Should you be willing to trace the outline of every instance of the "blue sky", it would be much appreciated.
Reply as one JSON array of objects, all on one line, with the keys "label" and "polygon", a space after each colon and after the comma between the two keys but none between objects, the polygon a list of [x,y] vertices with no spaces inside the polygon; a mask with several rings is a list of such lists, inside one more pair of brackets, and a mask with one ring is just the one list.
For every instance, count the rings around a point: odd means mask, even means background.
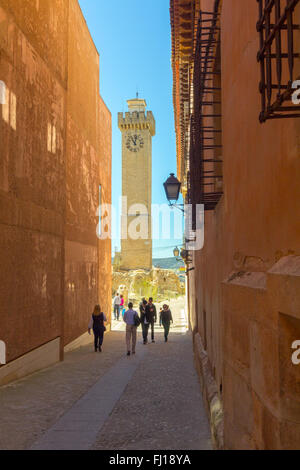
[{"label": "blue sky", "polygon": [[[105,0],[79,0],[80,5],[95,43],[100,55],[100,92],[112,114],[113,168],[113,179],[112,183],[113,193],[113,204],[117,205],[121,192],[121,134],[117,125],[117,112],[127,111],[127,100],[135,97],[138,88],[140,98],[146,99],[148,109],[152,111],[156,120],[156,127],[157,133],[153,140],[153,169],[152,200],[153,204],[161,204],[166,202],[162,184],[171,172],[176,173],[176,154],[172,89],[171,48],[171,38],[169,8],[169,0],[153,0],[145,2],[138,0],[117,0],[113,2]],[[171,257],[174,246],[181,243],[181,239],[153,240],[153,257]],[[112,248],[119,245],[119,234],[116,230]]]}]

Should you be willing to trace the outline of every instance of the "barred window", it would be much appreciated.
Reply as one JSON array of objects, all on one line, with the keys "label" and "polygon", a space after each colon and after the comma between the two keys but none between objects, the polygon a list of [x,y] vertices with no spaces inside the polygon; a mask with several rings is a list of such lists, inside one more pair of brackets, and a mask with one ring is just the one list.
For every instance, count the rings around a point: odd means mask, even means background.
[{"label": "barred window", "polygon": [[260,122],[264,122],[269,119],[281,118],[300,117],[300,106],[293,104],[291,97],[294,91],[293,86],[294,81],[300,77],[299,48],[300,48],[299,25],[295,23],[295,17],[299,18],[300,10],[299,0],[258,0],[259,6],[259,19],[257,25],[257,30],[260,36],[260,48],[257,59],[260,64],[261,74],[261,80],[259,85],[261,96],[261,105]]}]

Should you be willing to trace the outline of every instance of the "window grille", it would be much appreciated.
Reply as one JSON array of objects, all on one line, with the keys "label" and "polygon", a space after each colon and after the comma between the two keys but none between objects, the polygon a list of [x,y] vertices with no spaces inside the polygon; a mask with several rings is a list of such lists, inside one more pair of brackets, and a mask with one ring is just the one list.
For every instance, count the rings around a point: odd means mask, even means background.
[{"label": "window grille", "polygon": [[300,117],[300,106],[293,104],[291,98],[293,91],[293,82],[300,77],[296,75],[295,59],[299,59],[299,47],[297,47],[296,34],[299,30],[299,25],[294,23],[295,15],[295,9],[300,0],[258,0],[259,8],[259,19],[257,25],[257,30],[260,36],[260,48],[257,58],[260,64],[261,74],[261,79],[259,87],[261,95],[261,111],[259,119],[262,123],[269,119],[282,118]]}]

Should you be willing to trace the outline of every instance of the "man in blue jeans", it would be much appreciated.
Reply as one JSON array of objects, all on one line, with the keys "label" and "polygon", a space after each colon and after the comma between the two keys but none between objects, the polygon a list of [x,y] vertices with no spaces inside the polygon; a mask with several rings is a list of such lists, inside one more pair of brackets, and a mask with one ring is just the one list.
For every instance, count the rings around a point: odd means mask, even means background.
[{"label": "man in blue jeans", "polygon": [[119,293],[118,292],[114,298],[113,302],[114,308],[114,318],[115,320],[119,320],[120,311],[120,307],[121,299],[119,295]]},{"label": "man in blue jeans", "polygon": [[132,354],[135,354],[136,341],[137,333],[137,328],[135,324],[135,317],[139,315],[138,314],[134,309],[133,311],[133,304],[130,302],[128,305],[128,309],[124,314],[124,315],[123,319],[126,324],[126,338],[127,352],[127,356],[130,356],[131,352],[130,351],[130,347],[132,344]]}]

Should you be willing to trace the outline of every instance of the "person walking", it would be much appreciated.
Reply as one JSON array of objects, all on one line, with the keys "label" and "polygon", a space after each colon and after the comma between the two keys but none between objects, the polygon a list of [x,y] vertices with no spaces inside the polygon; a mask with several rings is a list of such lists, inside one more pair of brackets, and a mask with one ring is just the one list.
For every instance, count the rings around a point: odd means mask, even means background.
[{"label": "person walking", "polygon": [[155,324],[157,320],[157,316],[156,307],[153,302],[153,298],[151,296],[146,307],[146,314],[148,319],[149,319],[151,327],[151,337],[152,343],[155,343],[154,336],[154,324]]},{"label": "person walking", "polygon": [[172,322],[173,325],[173,320],[171,310],[170,310],[168,305],[164,303],[163,308],[160,312],[160,326],[163,326],[164,330],[165,342],[167,342],[170,328],[170,323]]},{"label": "person walking", "polygon": [[149,314],[150,313],[146,312],[147,301],[145,300],[143,300],[139,307],[140,309],[140,317],[142,328],[143,339],[143,343],[144,345],[148,343],[148,333],[151,317],[150,319]]},{"label": "person walking", "polygon": [[[125,312],[123,311],[124,309],[124,297],[121,293],[120,298],[120,311],[122,315],[123,316]],[[119,321],[119,316],[118,319]]]},{"label": "person walking", "polygon": [[113,302],[114,308],[114,319],[117,320],[119,319],[120,309],[121,298],[120,297],[118,292],[114,298]]},{"label": "person walking", "polygon": [[130,356],[131,352],[135,355],[136,339],[137,334],[136,317],[138,317],[139,319],[138,313],[134,310],[133,309],[133,305],[131,301],[128,305],[128,309],[124,314],[124,318],[123,316],[124,321],[126,324],[126,338],[127,352],[127,356]]},{"label": "person walking", "polygon": [[141,308],[142,307],[145,300],[146,300],[146,304],[147,302],[147,301],[145,297],[144,296],[141,300],[140,305],[139,303],[139,308]]},{"label": "person walking", "polygon": [[103,339],[104,333],[106,330],[106,328],[104,324],[107,320],[105,315],[102,311],[101,313],[101,309],[100,305],[96,305],[90,321],[88,327],[88,333],[91,334],[91,329],[93,329],[94,337],[94,342],[95,352],[97,352],[98,348],[100,353],[102,350]]}]

